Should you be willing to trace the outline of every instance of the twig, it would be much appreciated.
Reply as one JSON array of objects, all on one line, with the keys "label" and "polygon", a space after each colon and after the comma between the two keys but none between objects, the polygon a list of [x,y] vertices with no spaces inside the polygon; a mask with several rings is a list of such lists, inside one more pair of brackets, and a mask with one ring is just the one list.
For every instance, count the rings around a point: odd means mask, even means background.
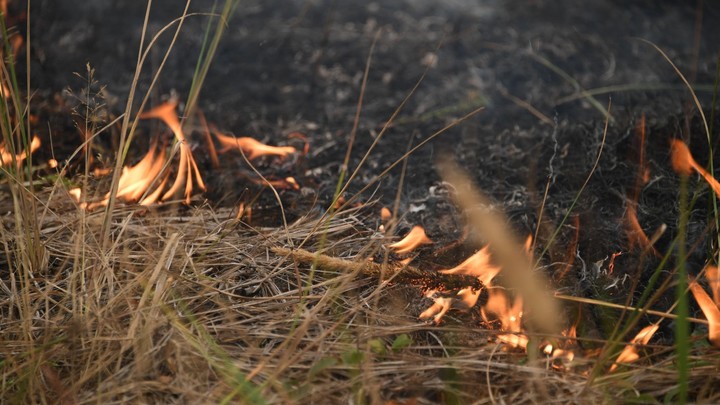
[{"label": "twig", "polygon": [[406,265],[396,262],[385,265],[368,261],[352,261],[339,258],[320,253],[315,253],[302,249],[293,250],[281,247],[272,247],[272,251],[280,256],[291,257],[300,263],[309,264],[314,263],[317,267],[342,273],[359,273],[372,278],[392,279],[396,283],[418,285],[425,289],[435,289],[443,291],[457,290],[468,287],[477,290],[483,287],[482,283],[475,277],[463,275],[448,275],[435,272],[425,271],[413,266]]}]

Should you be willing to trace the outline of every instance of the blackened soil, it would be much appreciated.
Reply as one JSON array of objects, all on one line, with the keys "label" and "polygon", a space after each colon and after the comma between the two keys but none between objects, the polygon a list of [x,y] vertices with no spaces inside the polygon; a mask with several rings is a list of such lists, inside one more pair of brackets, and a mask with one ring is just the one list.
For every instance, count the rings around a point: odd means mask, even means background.
[{"label": "blackened soil", "polygon": [[[656,246],[661,253],[669,250],[677,233],[679,179],[670,166],[669,144],[672,137],[686,140],[702,166],[708,161],[706,133],[682,81],[651,43],[663,50],[694,85],[703,106],[710,107],[720,32],[718,3],[657,1],[571,0],[450,1],[416,0],[353,2],[322,0],[242,0],[232,18],[202,92],[201,106],[209,121],[231,134],[254,137],[271,144],[303,144],[287,135],[298,131],[309,137],[309,154],[284,161],[264,158],[257,165],[269,177],[294,176],[303,188],[281,194],[291,215],[301,215],[310,209],[325,209],[333,193],[352,127],[363,74],[373,40],[377,37],[350,167],[356,168],[392,114],[427,70],[427,75],[362,166],[347,196],[367,185],[411,147],[478,106],[485,110],[443,133],[409,157],[398,210],[406,228],[419,223],[439,243],[450,243],[462,234],[462,222],[432,164],[441,155],[457,160],[505,213],[520,234],[533,233],[540,221],[539,247],[546,246],[554,230],[570,212],[555,242],[546,253],[547,272],[568,292],[624,303],[636,278],[641,292],[660,259],[630,246],[623,217],[635,191],[641,147],[637,141],[640,116],[647,117],[645,153],[650,177],[638,190],[638,220],[648,235],[667,225]],[[144,2],[64,0],[32,3],[32,86],[44,104],[37,129],[47,139],[51,128],[57,155],[74,150],[80,139],[71,119],[59,112],[77,105],[85,84],[72,73],[86,74],[86,62],[94,68],[110,116],[122,112],[135,68],[145,6]],[[210,188],[205,196],[214,204],[229,205],[252,197],[258,192],[249,179],[253,176],[238,155],[222,155],[220,171],[211,167],[203,138],[197,134],[191,138]],[[187,93],[209,18],[195,15],[187,20],[153,94],[155,103],[174,90],[183,98]],[[698,191],[688,232],[691,272],[698,272],[708,256],[708,213],[713,194],[697,177],[690,177],[690,186]],[[392,205],[402,175],[400,164],[359,198]],[[151,36],[182,13],[183,1],[155,1],[149,24]],[[139,89],[144,91],[161,62],[173,29],[161,37],[143,68]],[[111,162],[113,138],[110,134],[99,142],[99,161]],[[193,1],[192,12],[208,12],[212,1]],[[147,149],[141,141],[133,151],[136,160]],[[612,118],[604,137],[604,126],[608,107]],[[274,212],[269,192],[261,200]],[[538,216],[549,181],[542,221]],[[664,297],[657,307],[668,308],[670,298]],[[593,175],[582,194],[578,194],[591,171]],[[610,270],[610,255],[619,252],[613,266]],[[158,126],[144,125],[145,135]],[[598,166],[592,170],[602,144]]]}]

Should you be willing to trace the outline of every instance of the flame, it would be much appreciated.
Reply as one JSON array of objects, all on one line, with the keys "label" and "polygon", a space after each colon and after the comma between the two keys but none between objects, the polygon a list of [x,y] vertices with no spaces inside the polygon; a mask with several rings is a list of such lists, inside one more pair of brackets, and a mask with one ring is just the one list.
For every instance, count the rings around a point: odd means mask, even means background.
[{"label": "flame", "polygon": [[485,286],[490,286],[493,278],[500,272],[501,268],[490,263],[490,257],[489,246],[484,247],[457,266],[453,268],[440,271],[444,274],[452,274],[467,275],[477,277]]},{"label": "flame", "polygon": [[690,175],[693,169],[706,180],[718,197],[720,197],[720,184],[716,179],[694,160],[687,145],[680,140],[674,139],[671,145],[671,159],[674,170],[680,174],[685,175]]},{"label": "flame", "polygon": [[250,137],[238,137],[228,136],[216,131],[213,133],[224,148],[218,152],[223,153],[233,149],[240,149],[247,157],[249,161],[264,155],[273,155],[283,158],[297,151],[293,146],[281,146],[277,147],[264,144]]},{"label": "flame", "polygon": [[[561,359],[567,362],[571,362],[575,356],[575,352],[571,350],[554,347],[552,344],[548,344],[544,347],[543,351],[545,354],[551,356],[551,360]],[[565,347],[575,345],[576,333],[576,325],[572,325],[569,329],[563,331],[562,334],[566,338],[561,346]]]},{"label": "flame", "polygon": [[381,220],[381,221],[386,222],[392,217],[392,213],[391,212],[388,208],[384,207],[383,206],[380,212]]},{"label": "flame", "polygon": [[720,305],[720,274],[717,266],[708,265],[705,269],[705,276],[710,286],[713,296],[714,302],[718,305]]},{"label": "flame", "polygon": [[650,249],[657,255],[660,254],[651,246],[651,242],[641,225],[638,219],[637,214],[638,201],[642,187],[647,184],[650,178],[650,172],[647,166],[645,156],[646,122],[645,114],[643,114],[636,128],[637,140],[637,146],[639,150],[638,163],[638,172],[635,184],[631,194],[630,194],[624,217],[625,221],[626,234],[628,241],[628,246],[631,250],[638,247],[644,251]]},{"label": "flame", "polygon": [[439,324],[444,316],[450,309],[455,308],[462,310],[467,310],[473,307],[476,303],[479,297],[481,291],[469,288],[465,288],[458,291],[455,296],[447,296],[437,295],[437,290],[430,290],[425,293],[426,297],[433,299],[434,303],[419,315],[420,320],[426,320],[432,318],[435,324]]},{"label": "flame", "polygon": [[[8,151],[4,146],[5,145],[0,145],[0,167],[4,166],[8,166],[13,160],[13,154]],[[30,144],[30,153],[34,152],[40,147],[41,143],[40,139],[36,136],[34,136]],[[14,156],[15,160],[18,164],[25,160],[27,157],[26,151],[24,149],[22,152]]]},{"label": "flame", "polygon": [[193,188],[193,176],[198,186],[203,192],[206,188],[185,136],[180,123],[176,114],[177,100],[171,100],[152,109],[144,113],[140,114],[140,118],[156,118],[162,120],[172,131],[179,143],[180,151],[180,161],[177,176],[173,184],[168,191],[163,194],[161,200],[171,199],[184,187],[185,202],[189,204]]},{"label": "flame", "polygon": [[[161,173],[166,160],[165,156],[161,153],[157,153],[157,138],[152,143],[148,152],[136,165],[128,167],[123,167],[122,173],[119,182],[116,196],[123,201],[132,203],[137,202],[141,205],[150,205],[158,202],[160,195],[166,184],[168,179],[167,174],[163,179],[150,194],[142,198],[145,193],[155,184],[155,180]],[[111,194],[107,193],[103,200],[89,205],[88,208],[92,210],[98,207],[107,205]]]},{"label": "flame", "polygon": [[493,314],[496,319],[500,321],[500,330],[511,333],[498,335],[498,339],[513,347],[517,347],[526,348],[528,343],[528,337],[521,333],[522,331],[523,302],[521,297],[516,297],[512,305],[510,305],[509,299],[504,291],[499,289],[492,289],[487,291],[489,295],[487,304],[482,308],[481,312],[484,319],[489,323],[493,318],[488,314]]},{"label": "flame", "polygon": [[636,346],[640,344],[645,345],[647,344],[659,327],[657,324],[653,324],[642,329],[631,341],[620,354],[615,362],[610,369],[611,372],[616,369],[619,364],[627,364],[636,361],[639,357]]},{"label": "flame", "polygon": [[637,217],[637,199],[629,202],[625,214],[626,233],[628,241],[629,250],[638,247],[644,250],[652,248],[650,239],[644,231]]},{"label": "flame", "polygon": [[411,230],[403,239],[388,246],[396,251],[396,253],[401,254],[405,254],[409,253],[419,246],[421,245],[434,243],[426,235],[424,229],[420,226],[415,225]]},{"label": "flame", "polygon": [[77,202],[80,202],[82,196],[82,192],[81,189],[76,187],[69,190],[68,191],[69,195]]},{"label": "flame", "polygon": [[697,282],[693,281],[689,285],[695,299],[708,320],[709,326],[709,334],[708,339],[713,346],[720,348],[720,309],[718,309],[717,301],[713,301],[701,286]]}]

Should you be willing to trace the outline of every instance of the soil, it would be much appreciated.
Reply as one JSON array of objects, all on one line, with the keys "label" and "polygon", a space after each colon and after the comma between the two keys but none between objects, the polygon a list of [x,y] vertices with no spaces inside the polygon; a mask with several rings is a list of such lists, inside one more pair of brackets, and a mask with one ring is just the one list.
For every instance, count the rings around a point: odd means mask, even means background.
[{"label": "soil", "polygon": [[[399,164],[358,199],[392,207],[399,187],[400,233],[419,223],[434,241],[447,245],[458,239],[463,232],[462,217],[450,200],[451,188],[442,182],[432,162],[445,155],[457,161],[506,215],[519,235],[532,234],[541,222],[538,246],[542,249],[568,212],[557,241],[545,254],[546,271],[568,293],[624,303],[636,277],[644,286],[659,259],[629,247],[623,218],[638,177],[638,124],[642,115],[647,119],[646,156],[650,177],[639,193],[638,220],[650,236],[665,223],[667,230],[658,238],[657,251],[666,252],[677,232],[679,179],[670,166],[669,139],[684,138],[702,166],[707,163],[707,139],[691,97],[675,70],[651,44],[661,48],[692,83],[703,106],[710,106],[717,65],[720,7],[716,2],[523,0],[475,2],[419,0],[355,2],[324,0],[243,0],[234,13],[202,91],[200,105],[209,122],[236,136],[251,136],[273,145],[303,145],[288,135],[298,131],[309,138],[309,154],[284,161],[266,158],[257,163],[262,172],[274,178],[295,177],[302,189],[282,191],[282,198],[291,218],[326,209],[331,201],[352,128],[365,65],[376,37],[350,168],[354,170],[379,136],[384,125],[422,77],[419,86],[363,164],[346,197],[353,195],[416,144],[479,106],[485,110],[446,131],[410,156],[404,178]],[[38,134],[47,142],[52,135],[55,155],[66,159],[81,140],[68,113],[85,88],[86,64],[91,65],[110,117],[123,111],[135,68],[145,8],[144,1],[33,1],[31,40],[32,89],[37,89]],[[259,191],[246,180],[253,176],[238,155],[222,155],[220,170],[212,168],[203,137],[196,133],[190,140],[209,185],[204,197],[213,205],[234,205]],[[188,92],[209,17],[200,15],[188,18],[153,92],[154,104],[175,90],[182,100]],[[691,274],[703,267],[709,245],[706,219],[713,194],[698,177],[690,177],[690,186],[699,190],[688,232]],[[153,2],[148,38],[182,13],[183,1]],[[161,61],[173,29],[162,35],[143,69],[139,88],[143,94]],[[259,221],[278,224],[272,194],[263,192]],[[112,135],[99,140],[98,162],[111,164]],[[434,258],[439,262],[455,262],[473,248],[469,243],[450,257]],[[147,140],[140,139],[130,154],[136,161],[146,149]],[[191,11],[208,12],[214,2],[193,1]],[[542,220],[538,217],[547,181],[549,185]],[[612,117],[603,143],[607,107]],[[657,303],[658,310],[670,306],[670,296]],[[581,195],[575,200],[590,172],[592,177]],[[146,134],[158,127],[147,123],[142,129]],[[51,149],[43,148],[37,156],[48,157]],[[622,251],[610,269],[610,256]],[[602,144],[598,168],[592,170]]]}]

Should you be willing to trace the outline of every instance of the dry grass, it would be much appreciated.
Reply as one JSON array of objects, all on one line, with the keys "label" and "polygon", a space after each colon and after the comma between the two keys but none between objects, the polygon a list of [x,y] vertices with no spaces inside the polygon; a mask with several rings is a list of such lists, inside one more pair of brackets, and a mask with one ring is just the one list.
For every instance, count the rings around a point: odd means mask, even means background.
[{"label": "dry grass", "polygon": [[[417,288],[385,283],[351,272],[332,271],[318,266],[311,286],[307,284],[308,264],[298,264],[272,252],[274,248],[300,244],[317,225],[314,218],[304,218],[284,228],[258,229],[234,219],[235,212],[204,207],[154,210],[119,207],[111,230],[113,245],[109,254],[99,254],[102,212],[87,213],[67,203],[66,195],[43,192],[36,196],[52,207],[39,225],[45,261],[25,281],[14,271],[16,238],[10,221],[6,222],[2,234],[7,272],[3,272],[2,393],[7,402],[70,403],[218,403],[224,401],[258,403],[333,403],[417,399],[417,403],[527,402],[600,403],[660,398],[674,389],[676,376],[669,347],[650,347],[652,366],[631,366],[585,385],[593,360],[578,358],[569,364],[542,358],[531,365],[525,352],[509,351],[493,339],[494,331],[475,326],[466,326],[468,314],[449,318],[444,326],[434,326],[416,321],[422,306]],[[378,248],[383,241],[367,226],[360,210],[337,214],[326,228],[326,254],[363,263],[362,252]],[[718,352],[696,344],[691,390],[709,401],[716,398]],[[316,234],[305,246],[311,250],[320,242]]]}]

